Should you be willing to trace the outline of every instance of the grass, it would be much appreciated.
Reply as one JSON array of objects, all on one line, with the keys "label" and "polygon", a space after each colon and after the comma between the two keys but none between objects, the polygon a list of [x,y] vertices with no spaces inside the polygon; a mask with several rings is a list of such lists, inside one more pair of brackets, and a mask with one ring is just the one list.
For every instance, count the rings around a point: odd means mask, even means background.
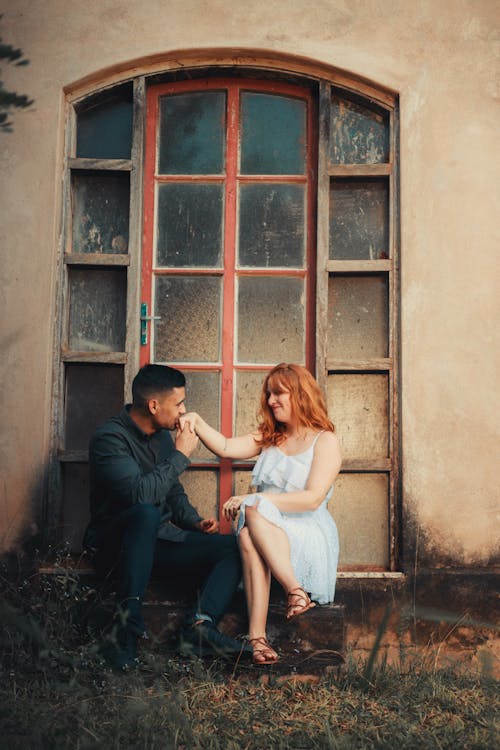
[{"label": "grass", "polygon": [[23,575],[4,572],[0,580],[3,598],[0,608],[0,748],[4,750],[112,748],[120,749],[251,750],[309,748],[346,750],[356,748],[491,749],[500,746],[497,685],[486,669],[482,673],[465,665],[444,669],[428,669],[419,657],[405,661],[404,671],[377,659],[375,650],[368,660],[358,661],[348,655],[344,668],[321,675],[278,675],[266,669],[181,658],[153,639],[142,652],[142,668],[126,675],[114,674],[99,660],[97,636],[85,623],[96,594],[66,570],[55,576]]}]

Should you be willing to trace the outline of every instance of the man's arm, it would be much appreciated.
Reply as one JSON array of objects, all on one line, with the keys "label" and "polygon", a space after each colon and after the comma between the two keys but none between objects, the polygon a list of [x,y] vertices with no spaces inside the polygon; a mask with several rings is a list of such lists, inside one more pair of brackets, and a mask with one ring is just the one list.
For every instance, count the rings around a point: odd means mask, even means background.
[{"label": "man's arm", "polygon": [[178,450],[174,450],[162,461],[148,471],[143,471],[138,460],[134,456],[125,436],[111,431],[98,434],[91,441],[89,455],[92,483],[101,495],[105,494],[122,504],[124,508],[139,503],[159,505],[164,501],[166,496],[178,484],[178,477],[190,464],[189,458]]}]

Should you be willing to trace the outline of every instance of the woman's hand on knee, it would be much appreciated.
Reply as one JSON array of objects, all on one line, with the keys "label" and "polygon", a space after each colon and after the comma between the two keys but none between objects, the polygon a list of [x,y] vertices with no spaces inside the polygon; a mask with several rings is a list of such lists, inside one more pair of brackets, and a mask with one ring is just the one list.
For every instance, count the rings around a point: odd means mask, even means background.
[{"label": "woman's hand on knee", "polygon": [[222,509],[226,520],[233,520],[238,514],[241,505],[244,501],[247,496],[243,495],[241,496],[233,496],[228,499],[224,504]]}]

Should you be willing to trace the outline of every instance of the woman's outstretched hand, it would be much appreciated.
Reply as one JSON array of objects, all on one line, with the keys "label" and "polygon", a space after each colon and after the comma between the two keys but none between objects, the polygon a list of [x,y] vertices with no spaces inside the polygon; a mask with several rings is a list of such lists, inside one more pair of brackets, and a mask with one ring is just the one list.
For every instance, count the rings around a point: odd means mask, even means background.
[{"label": "woman's outstretched hand", "polygon": [[190,432],[196,432],[196,427],[199,416],[196,412],[189,412],[179,417],[179,424],[182,430],[186,426],[189,428]]}]

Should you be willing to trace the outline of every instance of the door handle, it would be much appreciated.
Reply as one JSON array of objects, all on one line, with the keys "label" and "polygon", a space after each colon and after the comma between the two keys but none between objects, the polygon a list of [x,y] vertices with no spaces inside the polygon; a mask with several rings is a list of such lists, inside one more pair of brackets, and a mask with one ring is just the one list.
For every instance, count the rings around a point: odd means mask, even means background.
[{"label": "door handle", "polygon": [[144,302],[141,304],[140,327],[140,331],[141,345],[147,345],[148,341],[148,325],[150,321],[161,320],[161,316],[154,316],[148,315],[148,304]]}]

